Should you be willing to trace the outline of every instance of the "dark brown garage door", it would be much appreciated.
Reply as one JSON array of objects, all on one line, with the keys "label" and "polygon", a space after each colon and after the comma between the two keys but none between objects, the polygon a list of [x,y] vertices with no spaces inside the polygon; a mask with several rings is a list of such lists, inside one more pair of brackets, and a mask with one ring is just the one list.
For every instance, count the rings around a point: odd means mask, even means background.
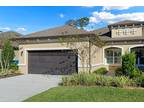
[{"label": "dark brown garage door", "polygon": [[74,73],[78,71],[77,60],[78,62],[77,54],[75,52],[77,51],[67,50],[53,50],[49,51],[29,51],[28,54],[28,72],[32,74],[44,74],[61,75],[65,75]]}]

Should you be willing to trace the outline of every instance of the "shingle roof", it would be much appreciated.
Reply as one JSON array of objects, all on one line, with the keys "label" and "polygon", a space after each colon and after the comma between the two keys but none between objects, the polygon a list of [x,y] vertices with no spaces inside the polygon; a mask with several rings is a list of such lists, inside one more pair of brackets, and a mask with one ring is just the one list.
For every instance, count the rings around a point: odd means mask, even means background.
[{"label": "shingle roof", "polygon": [[13,38],[17,38],[22,36],[22,34],[12,31],[7,31],[9,32],[4,32],[0,33],[0,39],[5,38],[9,39]]},{"label": "shingle roof", "polygon": [[130,41],[135,40],[144,40],[144,36],[140,36],[130,37],[121,37],[115,38],[111,38],[111,30],[110,32],[109,28],[108,28],[104,27],[106,28],[101,28],[90,32],[93,33],[99,36],[100,36],[101,39],[105,41],[119,41],[132,40]]},{"label": "shingle roof", "polygon": [[53,36],[57,36],[72,35],[76,35],[89,33],[87,31],[78,29],[71,26],[65,25],[66,26],[62,26],[54,28],[41,31],[26,35],[25,37],[44,37]]},{"label": "shingle roof", "polygon": [[119,38],[121,37],[117,38],[113,38],[105,36],[99,38],[103,39],[101,40],[108,41],[133,41],[140,40],[144,40],[144,37],[143,36],[129,37],[123,37]]},{"label": "shingle roof", "polygon": [[[9,32],[4,32],[0,33],[0,49],[3,45],[3,40],[6,39],[19,38],[23,35],[22,34],[12,31],[7,31]],[[18,47],[18,44],[15,42],[14,42],[12,44],[14,47]]]},{"label": "shingle roof", "polygon": [[122,21],[108,25],[109,26],[124,25],[129,24],[144,24],[144,21],[140,21],[130,20],[125,20],[123,21]]},{"label": "shingle roof", "polygon": [[103,28],[102,28],[95,30],[89,32],[92,33],[93,33],[99,36],[106,36],[110,37],[111,33],[112,32],[108,29],[110,28],[105,27]]},{"label": "shingle roof", "polygon": [[[93,34],[91,35],[95,34],[99,36],[100,36],[101,39],[105,41],[117,41],[132,40],[144,40],[144,36],[142,37],[143,36],[139,37],[141,36],[131,37],[127,37],[111,38],[111,29],[110,31],[109,27],[106,27],[91,31],[88,32],[88,31],[83,30],[75,28],[71,26],[66,25],[64,26],[54,28],[41,31],[30,34],[27,35],[20,38],[18,39],[37,38],[37,37],[40,38],[45,37],[43,38],[51,37],[62,36],[77,35],[83,35],[81,36],[85,35],[85,36],[89,35]],[[120,24],[128,24],[141,23],[139,24],[143,23],[144,23],[144,22],[140,21],[136,21],[126,20],[121,22],[115,23],[115,25]]]}]

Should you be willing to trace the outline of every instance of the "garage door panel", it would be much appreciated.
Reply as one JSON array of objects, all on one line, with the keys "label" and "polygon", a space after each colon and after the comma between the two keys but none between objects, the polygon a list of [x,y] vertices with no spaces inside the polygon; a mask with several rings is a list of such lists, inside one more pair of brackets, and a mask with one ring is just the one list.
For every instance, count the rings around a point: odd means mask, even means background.
[{"label": "garage door panel", "polygon": [[28,58],[29,59],[28,62],[29,73],[38,74],[47,74],[60,75],[71,74],[75,72],[77,72],[77,53],[76,55],[73,51],[67,50],[68,51],[64,50],[58,50],[54,51],[29,51],[28,54],[29,55]]}]

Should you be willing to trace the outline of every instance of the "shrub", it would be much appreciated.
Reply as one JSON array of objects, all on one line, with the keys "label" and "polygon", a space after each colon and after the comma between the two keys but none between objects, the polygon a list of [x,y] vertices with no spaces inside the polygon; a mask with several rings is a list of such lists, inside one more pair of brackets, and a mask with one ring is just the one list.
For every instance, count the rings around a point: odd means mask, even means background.
[{"label": "shrub", "polygon": [[134,79],[136,82],[138,86],[144,87],[144,74],[142,74],[142,75]]},{"label": "shrub", "polygon": [[118,76],[122,76],[123,75],[122,68],[123,67],[118,67],[115,71],[115,75]]},{"label": "shrub", "polygon": [[134,53],[126,53],[126,54],[122,56],[122,74],[131,78],[134,78],[139,76],[140,74],[140,72],[138,68],[136,68],[136,57]]},{"label": "shrub", "polygon": [[140,82],[141,80],[140,85],[142,87],[144,87],[144,75],[143,73],[141,77],[140,75]]},{"label": "shrub", "polygon": [[107,76],[94,74],[80,73],[82,74],[75,74],[70,76],[64,77],[62,78],[62,82],[61,84],[65,86],[76,86],[80,85],[85,86],[107,86],[120,87],[135,86],[136,86],[136,82],[134,80],[130,79],[129,78],[124,76],[118,77]]},{"label": "shrub", "polygon": [[10,65],[10,69],[14,70],[14,71],[18,70],[18,68],[17,64],[13,63]]},{"label": "shrub", "polygon": [[143,73],[141,77],[140,75],[141,85],[140,83],[141,87],[144,87],[144,75]]},{"label": "shrub", "polygon": [[94,73],[103,75],[107,73],[108,72],[106,68],[104,67],[102,67],[92,72]]}]

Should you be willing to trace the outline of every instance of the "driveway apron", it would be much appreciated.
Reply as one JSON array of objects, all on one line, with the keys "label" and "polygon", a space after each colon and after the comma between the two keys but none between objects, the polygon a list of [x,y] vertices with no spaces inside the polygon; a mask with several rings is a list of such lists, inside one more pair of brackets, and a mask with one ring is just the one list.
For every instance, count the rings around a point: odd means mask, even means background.
[{"label": "driveway apron", "polygon": [[27,74],[29,75],[24,75],[12,77],[8,78],[0,79],[0,101],[3,102],[19,102],[24,100],[27,99],[27,98],[42,92],[51,88],[54,87],[58,86],[58,84],[61,80],[61,77],[63,76],[51,75],[43,75],[31,74]]}]

